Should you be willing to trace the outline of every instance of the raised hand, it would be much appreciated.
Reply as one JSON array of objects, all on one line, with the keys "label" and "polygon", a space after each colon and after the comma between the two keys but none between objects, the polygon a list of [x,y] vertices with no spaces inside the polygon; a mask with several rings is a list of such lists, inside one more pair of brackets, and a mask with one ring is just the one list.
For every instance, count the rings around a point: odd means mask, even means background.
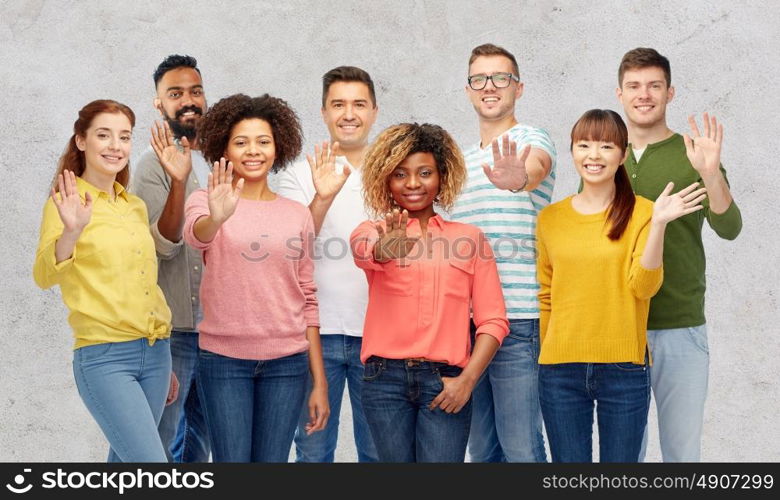
[{"label": "raised hand", "polygon": [[385,215],[385,230],[379,222],[375,224],[378,233],[379,241],[376,243],[374,253],[375,259],[379,261],[385,261],[393,259],[402,259],[408,255],[419,239],[416,237],[412,238],[407,236],[407,232],[408,212],[404,209],[400,214],[397,208]]},{"label": "raised hand", "polygon": [[59,197],[53,186],[51,190],[51,198],[57,210],[64,227],[64,232],[80,233],[89,222],[91,218],[92,210],[92,199],[89,192],[85,192],[85,203],[81,201],[77,187],[75,173],[70,170],[65,170],[58,177],[58,181]]},{"label": "raised hand", "polygon": [[173,181],[186,182],[192,168],[192,164],[191,151],[188,139],[183,136],[180,141],[182,150],[177,147],[169,124],[164,121],[162,126],[158,122],[154,122],[151,133],[151,145],[160,163]]},{"label": "raised hand", "polygon": [[239,179],[235,186],[232,185],[233,177],[233,167],[232,162],[226,162],[226,158],[221,158],[219,162],[214,162],[213,171],[208,176],[208,204],[212,221],[220,224],[226,221],[234,212],[239,201],[241,192],[244,184],[244,179]]},{"label": "raised hand", "polygon": [[338,142],[334,142],[331,146],[326,140],[321,146],[315,145],[315,149],[314,156],[307,155],[306,157],[311,169],[312,178],[317,195],[325,199],[330,199],[336,195],[341,189],[352,171],[346,164],[341,173],[337,172],[335,158],[340,155],[340,147]]},{"label": "raised hand", "polygon": [[492,142],[493,158],[493,166],[492,170],[487,162],[482,164],[483,171],[488,178],[497,188],[502,189],[516,190],[526,186],[528,179],[525,162],[529,155],[531,147],[530,145],[526,145],[518,156],[517,151],[517,142],[509,140],[508,134],[505,134],[502,139],[503,143],[502,148],[499,148],[499,142],[497,138]]},{"label": "raised hand", "polygon": [[700,133],[696,121],[695,116],[691,115],[688,119],[691,129],[691,137],[687,134],[683,135],[687,157],[702,178],[711,178],[719,172],[720,158],[723,136],[723,126],[719,124],[714,116],[710,117],[706,111],[703,115],[704,134]]},{"label": "raised hand", "polygon": [[654,204],[652,220],[659,223],[665,224],[685,215],[701,210],[704,207],[700,204],[706,197],[706,188],[702,188],[696,189],[699,183],[695,182],[683,189],[673,195],[669,195],[674,187],[674,182],[669,182],[666,187],[656,200]]}]

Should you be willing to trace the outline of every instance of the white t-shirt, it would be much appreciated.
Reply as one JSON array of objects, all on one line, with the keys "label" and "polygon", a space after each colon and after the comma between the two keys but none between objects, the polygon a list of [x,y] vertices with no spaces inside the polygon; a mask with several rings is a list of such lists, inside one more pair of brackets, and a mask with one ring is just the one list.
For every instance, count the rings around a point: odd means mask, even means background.
[{"label": "white t-shirt", "polygon": [[[352,232],[360,223],[370,218],[364,207],[360,171],[352,166],[352,171],[345,184],[335,198],[325,217],[320,231],[315,241],[314,276],[317,286],[321,334],[343,334],[353,336],[362,336],[365,315],[368,299],[368,288],[365,273],[355,265],[349,246],[349,239]],[[279,195],[298,201],[308,207],[316,192],[314,187],[308,162],[304,159],[287,168],[276,176]],[[345,157],[336,157],[337,169],[350,164]]]}]

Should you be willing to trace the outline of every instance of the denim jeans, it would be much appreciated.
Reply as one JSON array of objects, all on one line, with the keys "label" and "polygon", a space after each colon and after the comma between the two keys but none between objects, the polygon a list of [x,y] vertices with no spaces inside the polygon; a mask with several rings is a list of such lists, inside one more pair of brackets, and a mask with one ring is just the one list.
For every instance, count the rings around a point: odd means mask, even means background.
[{"label": "denim jeans", "polygon": [[409,360],[394,360],[372,356],[366,362],[362,398],[365,415],[381,462],[464,462],[471,416],[471,400],[457,413],[447,413],[439,408],[430,411],[429,405],[443,389],[442,377],[456,377],[462,372],[461,368],[443,363]]},{"label": "denim jeans", "polygon": [[[339,419],[345,384],[348,384],[349,396],[351,404],[354,437],[359,462],[377,462],[377,455],[363,411],[361,400],[361,391],[364,367],[360,359],[362,337],[336,334],[325,334],[321,338],[324,365],[328,386],[328,399],[331,413],[325,430],[306,436],[305,426],[309,419],[308,405],[304,402],[295,436],[296,462],[306,462],[329,463],[333,462],[338,439]],[[310,382],[307,394],[311,389]]]},{"label": "denim jeans", "polygon": [[[656,403],[661,451],[664,462],[700,462],[701,442],[704,410],[708,385],[709,355],[706,324],[695,327],[658,330],[647,330],[648,343],[653,360],[651,371],[652,392]],[[644,459],[646,449],[647,433],[646,431],[639,457],[640,462]]]},{"label": "denim jeans", "polygon": [[629,363],[565,363],[559,364],[540,365],[539,375],[540,385],[540,400],[553,462],[592,462],[593,406],[597,411],[599,439],[599,461],[636,463],[647,421],[650,395],[650,374],[646,366]]},{"label": "denim jeans", "polygon": [[199,353],[197,332],[181,331],[173,331],[170,338],[171,348],[172,366],[180,384],[178,398],[170,405],[165,407],[158,429],[169,461],[175,463],[208,462],[210,453],[208,431],[196,387],[197,364]]},{"label": "denim jeans", "polygon": [[300,411],[306,392],[309,369],[307,351],[276,359],[260,361],[232,358],[201,349],[198,365],[197,385],[211,439],[213,462],[287,462]]},{"label": "denim jeans", "polygon": [[[539,402],[538,375],[539,337],[539,319],[511,319],[509,332],[495,356],[481,377],[473,392],[473,413],[469,443],[469,453],[471,462],[546,462],[546,455],[544,445],[542,417]],[[476,331],[472,323],[472,335]]]},{"label": "denim jeans", "polygon": [[108,462],[168,462],[157,429],[169,390],[171,367],[170,345],[168,339],[156,340],[152,346],[147,339],[138,339],[133,341],[97,344],[76,349],[73,356],[73,369],[76,385],[83,402],[98,424],[110,444]]}]

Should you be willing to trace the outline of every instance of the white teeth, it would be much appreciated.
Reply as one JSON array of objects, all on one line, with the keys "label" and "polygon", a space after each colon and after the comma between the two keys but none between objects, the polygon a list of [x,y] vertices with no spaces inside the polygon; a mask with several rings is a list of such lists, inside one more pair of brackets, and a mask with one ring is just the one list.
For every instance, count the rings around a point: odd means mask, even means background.
[{"label": "white teeth", "polygon": [[643,105],[641,106],[637,106],[636,108],[641,111],[649,111],[654,106],[648,105]]},{"label": "white teeth", "polygon": [[483,99],[483,102],[497,102],[498,100],[498,98],[496,97],[487,97]]},{"label": "white teeth", "polygon": [[585,169],[589,172],[593,172],[594,173],[601,171],[604,167],[601,165],[585,165]]}]

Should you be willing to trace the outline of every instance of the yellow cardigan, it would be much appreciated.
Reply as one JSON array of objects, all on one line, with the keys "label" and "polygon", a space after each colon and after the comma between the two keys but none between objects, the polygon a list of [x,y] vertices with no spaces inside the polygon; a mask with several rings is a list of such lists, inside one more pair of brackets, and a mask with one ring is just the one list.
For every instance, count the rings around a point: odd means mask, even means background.
[{"label": "yellow cardigan", "polygon": [[634,211],[620,240],[612,241],[607,236],[609,226],[606,221],[607,212],[585,215],[573,210],[571,196],[540,211],[537,224],[537,274],[539,285],[541,351],[539,364],[572,363],[576,362],[603,363],[630,362],[643,365],[645,359],[647,322],[650,298],[660,289],[663,278],[663,267],[651,270],[642,267],[640,261],[649,232],[653,203],[637,195]]}]

